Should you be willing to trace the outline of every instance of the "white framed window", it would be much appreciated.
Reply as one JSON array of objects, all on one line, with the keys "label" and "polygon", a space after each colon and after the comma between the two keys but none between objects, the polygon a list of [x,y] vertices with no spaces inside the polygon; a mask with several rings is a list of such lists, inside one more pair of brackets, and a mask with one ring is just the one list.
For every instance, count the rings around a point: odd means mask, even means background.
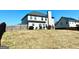
[{"label": "white framed window", "polygon": [[36,20],[36,16],[34,16],[35,21]]},{"label": "white framed window", "polygon": [[43,17],[41,19],[43,22]]},{"label": "white framed window", "polygon": [[30,16],[30,19],[32,19],[32,16]]},{"label": "white framed window", "polygon": [[45,18],[45,21],[47,21],[47,18]]},{"label": "white framed window", "polygon": [[34,23],[31,25],[34,26]]}]

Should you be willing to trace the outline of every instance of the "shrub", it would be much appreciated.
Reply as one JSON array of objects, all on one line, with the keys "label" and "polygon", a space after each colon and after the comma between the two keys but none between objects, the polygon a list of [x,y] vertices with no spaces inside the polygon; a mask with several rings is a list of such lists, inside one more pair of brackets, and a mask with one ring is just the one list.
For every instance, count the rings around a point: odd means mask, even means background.
[{"label": "shrub", "polygon": [[35,28],[33,26],[29,26],[29,30],[33,30]]},{"label": "shrub", "polygon": [[51,25],[49,25],[48,24],[47,29],[51,29]]}]

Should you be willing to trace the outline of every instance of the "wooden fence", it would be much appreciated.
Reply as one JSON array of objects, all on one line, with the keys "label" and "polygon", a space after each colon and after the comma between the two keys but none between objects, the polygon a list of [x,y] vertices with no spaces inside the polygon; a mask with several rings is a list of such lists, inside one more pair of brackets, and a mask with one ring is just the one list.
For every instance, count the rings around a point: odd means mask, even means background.
[{"label": "wooden fence", "polygon": [[27,25],[17,25],[13,26],[8,26],[6,27],[6,31],[10,31],[21,30],[27,30]]}]

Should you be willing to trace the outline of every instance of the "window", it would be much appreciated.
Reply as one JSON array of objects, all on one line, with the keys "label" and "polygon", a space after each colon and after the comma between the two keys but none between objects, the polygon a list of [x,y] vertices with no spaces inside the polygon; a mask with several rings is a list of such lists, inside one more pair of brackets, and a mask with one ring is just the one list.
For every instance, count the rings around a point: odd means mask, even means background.
[{"label": "window", "polygon": [[42,25],[45,26],[45,24]]},{"label": "window", "polygon": [[34,26],[34,24],[31,25]]},{"label": "window", "polygon": [[45,18],[45,22],[47,19],[48,18]]},{"label": "window", "polygon": [[39,29],[42,29],[42,25],[40,23],[39,25]]},{"label": "window", "polygon": [[30,19],[32,19],[32,16],[30,16]]},{"label": "window", "polygon": [[39,26],[42,26],[40,23]]},{"label": "window", "polygon": [[45,24],[43,24],[43,28],[45,29]]},{"label": "window", "polygon": [[36,20],[36,17],[33,18]]},{"label": "window", "polygon": [[68,24],[68,21],[66,21],[66,24]]},{"label": "window", "polygon": [[43,17],[40,19],[43,20]]},{"label": "window", "polygon": [[46,23],[46,27],[47,29],[47,25]]}]

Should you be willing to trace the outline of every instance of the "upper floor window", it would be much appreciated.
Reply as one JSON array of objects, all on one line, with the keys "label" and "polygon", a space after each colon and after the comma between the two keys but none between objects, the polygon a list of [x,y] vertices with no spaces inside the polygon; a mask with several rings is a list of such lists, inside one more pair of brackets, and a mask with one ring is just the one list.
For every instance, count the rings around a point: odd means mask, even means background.
[{"label": "upper floor window", "polygon": [[32,16],[30,16],[30,19],[32,19]]},{"label": "upper floor window", "polygon": [[40,19],[43,20],[43,17]]},{"label": "upper floor window", "polygon": [[36,17],[33,18],[36,20]]},{"label": "upper floor window", "polygon": [[45,22],[47,19],[48,18],[45,18]]}]

